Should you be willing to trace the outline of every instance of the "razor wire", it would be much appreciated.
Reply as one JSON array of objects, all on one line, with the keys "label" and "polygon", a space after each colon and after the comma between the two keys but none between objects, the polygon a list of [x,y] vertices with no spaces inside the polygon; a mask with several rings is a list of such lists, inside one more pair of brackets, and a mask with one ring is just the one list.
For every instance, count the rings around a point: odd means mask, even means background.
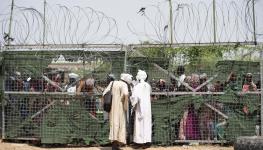
[{"label": "razor wire", "polygon": [[[143,7],[137,12],[143,21],[139,26],[144,26],[142,30],[135,27],[135,22],[131,20],[127,22],[127,26],[132,33],[141,41],[146,41],[152,43],[170,43],[170,36],[171,32],[170,21],[172,21],[173,38],[175,43],[201,43],[224,42],[243,42],[254,41],[253,14],[253,0],[215,1],[215,19],[213,19],[213,1],[204,1],[200,0],[196,1],[190,0],[187,1],[172,1],[172,12],[173,16],[172,20],[169,20],[169,5],[168,1],[161,2],[156,5],[151,5]],[[256,33],[256,37],[261,35],[260,30]],[[255,0],[255,7],[259,3]],[[213,29],[213,25],[215,22],[215,29]],[[215,35],[216,41],[213,40]],[[256,25],[258,20],[255,20]]]},{"label": "razor wire", "polygon": [[26,7],[14,6],[13,16],[12,23],[12,32],[8,36],[9,25],[9,21],[10,13],[4,13],[0,14],[1,21],[0,19],[1,28],[0,33],[2,37],[0,39],[2,44],[7,42],[7,38],[11,38],[11,44],[78,44],[106,43],[115,43],[119,40],[117,36],[118,36],[118,31],[117,24],[114,18],[108,16],[102,12],[95,10],[90,7],[84,7],[76,6],[70,7],[63,5],[52,5],[52,6],[47,3],[46,6],[46,10],[45,14],[39,10],[34,8]]}]

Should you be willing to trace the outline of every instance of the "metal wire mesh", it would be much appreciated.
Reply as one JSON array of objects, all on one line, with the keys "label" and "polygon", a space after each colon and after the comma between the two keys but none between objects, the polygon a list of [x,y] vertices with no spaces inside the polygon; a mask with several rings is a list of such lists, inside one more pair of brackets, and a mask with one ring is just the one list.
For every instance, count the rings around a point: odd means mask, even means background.
[{"label": "metal wire mesh", "polygon": [[[171,52],[167,52],[165,47],[155,47],[149,44],[149,47],[134,46],[134,50],[131,55],[138,55],[134,58],[130,57],[129,71],[135,74],[134,70],[141,69],[146,70],[149,76],[148,80],[151,84],[153,92],[152,98],[153,132],[153,143],[158,144],[166,144],[170,145],[177,142],[190,142],[194,141],[208,143],[217,143],[234,141],[237,136],[248,136],[259,135],[260,129],[260,73],[259,62],[255,61],[223,60],[222,57],[213,57],[212,60],[200,57],[194,57],[204,49],[200,48],[189,48],[182,48],[185,50],[175,53]],[[249,74],[252,74],[252,79],[248,79]],[[205,49],[212,48],[207,47]]]},{"label": "metal wire mesh", "polygon": [[[101,93],[108,84],[107,75],[113,73],[118,80],[119,74],[125,70],[135,76],[138,69],[144,69],[149,76],[148,81],[152,87],[152,117],[153,122],[152,131],[153,144],[162,144],[171,145],[177,142],[189,142],[194,141],[212,143],[233,141],[239,135],[260,135],[260,79],[259,62],[251,61],[223,60],[222,55],[208,59],[189,57],[195,52],[181,46],[176,53],[176,48],[153,47],[149,46],[131,46],[130,50],[125,52],[121,46],[116,46],[116,50],[107,50],[104,46],[88,49],[78,48],[72,51],[67,48],[56,50],[24,50],[11,49],[3,52],[4,60],[3,68],[5,77],[4,84],[4,116],[3,120],[4,124],[3,134],[5,139],[37,139],[44,143],[52,144],[56,143],[67,144],[71,143],[78,144],[103,144],[108,143],[109,126],[106,115],[101,106]],[[90,89],[89,82],[85,82],[84,87],[79,89],[82,80],[95,80]],[[78,80],[70,81],[70,73],[79,74]],[[129,119],[129,135],[132,136],[132,118]],[[67,88],[76,86],[75,93],[70,92]],[[198,52],[203,50],[196,48]],[[212,47],[205,47],[206,50]],[[186,75],[181,77],[182,73]]]},{"label": "metal wire mesh", "polygon": [[117,45],[113,51],[111,48],[100,47],[82,50],[66,51],[54,50],[34,51],[14,50],[4,51],[5,80],[4,85],[5,88],[4,97],[5,102],[4,107],[4,138],[9,139],[35,139],[39,140],[43,143],[51,144],[56,143],[64,144],[71,143],[85,144],[98,143],[102,144],[107,142],[108,126],[107,120],[104,119],[103,112],[101,108],[101,95],[103,90],[107,85],[107,75],[114,72],[117,77],[123,71],[124,53]]}]

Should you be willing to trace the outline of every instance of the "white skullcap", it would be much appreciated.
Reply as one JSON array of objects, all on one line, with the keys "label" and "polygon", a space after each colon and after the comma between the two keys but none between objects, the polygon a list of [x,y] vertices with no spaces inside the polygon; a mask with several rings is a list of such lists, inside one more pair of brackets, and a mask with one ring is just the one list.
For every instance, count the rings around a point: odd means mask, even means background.
[{"label": "white skullcap", "polygon": [[141,80],[145,81],[147,77],[147,76],[146,72],[142,70],[138,70],[136,78],[137,80]]},{"label": "white skullcap", "polygon": [[18,76],[21,76],[21,73],[17,71],[14,73]]},{"label": "white skullcap", "polygon": [[32,77],[27,78],[27,82],[28,82],[32,79],[31,78]]},{"label": "white skullcap", "polygon": [[123,80],[130,84],[132,81],[132,75],[126,73],[122,73],[120,77],[121,79],[122,80]]},{"label": "white skullcap", "polygon": [[68,77],[69,75],[69,78],[74,78],[75,79],[79,78],[79,75],[75,73],[69,73]]}]

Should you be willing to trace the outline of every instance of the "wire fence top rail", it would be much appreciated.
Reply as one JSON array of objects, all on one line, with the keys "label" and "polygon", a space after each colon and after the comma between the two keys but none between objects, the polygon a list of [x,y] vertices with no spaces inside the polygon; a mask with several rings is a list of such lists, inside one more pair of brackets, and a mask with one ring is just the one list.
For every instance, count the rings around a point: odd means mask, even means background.
[{"label": "wire fence top rail", "polygon": [[108,51],[122,51],[123,45],[121,44],[50,44],[46,45],[15,45],[5,46],[1,48],[1,51],[57,51],[95,51],[99,52]]},{"label": "wire fence top rail", "polygon": [[[62,95],[79,96],[85,96],[85,92],[82,92],[78,94],[74,93],[66,92],[33,92],[15,91],[4,91],[4,94],[8,94],[23,95]],[[166,91],[168,92],[153,92],[150,94],[155,95],[163,95],[167,96],[182,95],[222,95],[227,93],[225,92],[170,92]],[[242,92],[236,92],[236,94],[241,95],[260,95],[261,93],[261,91],[252,91],[244,92],[240,91]],[[97,96],[102,96],[102,93],[95,93],[92,95]]]}]

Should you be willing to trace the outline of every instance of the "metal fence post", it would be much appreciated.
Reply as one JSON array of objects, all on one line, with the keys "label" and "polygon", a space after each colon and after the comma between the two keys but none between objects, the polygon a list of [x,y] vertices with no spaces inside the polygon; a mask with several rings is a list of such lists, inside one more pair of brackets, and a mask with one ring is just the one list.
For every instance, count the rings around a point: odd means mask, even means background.
[{"label": "metal fence post", "polygon": [[123,69],[125,70],[123,70],[126,74],[127,70],[127,50],[128,48],[127,47],[122,45],[122,51],[124,48],[125,53],[124,60],[124,68]]},{"label": "metal fence post", "polygon": [[212,42],[216,43],[216,2],[217,1],[213,0],[213,36],[214,40],[213,38],[214,41]]},{"label": "metal fence post", "polygon": [[261,136],[263,136],[263,132],[262,134],[263,128],[263,46],[261,45],[260,60],[260,80],[261,86],[260,84],[261,88],[261,109],[260,113],[261,117]]},{"label": "metal fence post", "polygon": [[4,94],[5,88],[4,90],[5,78],[4,73],[5,65],[4,60],[5,62],[4,57],[4,53],[2,52],[3,61],[2,66],[1,72],[2,74],[2,80],[1,78],[2,82],[2,86],[1,84],[2,88],[1,103],[2,107],[1,105],[2,109],[2,139],[6,138],[5,137],[5,116],[4,111],[5,113],[4,109],[5,110],[4,104],[5,106]]},{"label": "metal fence post", "polygon": [[43,20],[43,44],[42,42],[44,48],[45,45],[45,40],[46,26],[46,4],[47,4],[46,0],[44,0],[44,7]]},{"label": "metal fence post", "polygon": [[252,0],[252,13],[253,17],[252,15],[253,19],[253,38],[255,45],[257,43],[256,32],[256,22],[255,18],[256,20],[255,13],[255,0]]},{"label": "metal fence post", "polygon": [[8,41],[8,46],[10,46],[11,38],[12,38],[11,34],[12,24],[13,15],[14,5],[14,0],[12,0],[11,7],[11,9],[9,21],[9,28],[8,35],[8,39],[7,43]]}]

